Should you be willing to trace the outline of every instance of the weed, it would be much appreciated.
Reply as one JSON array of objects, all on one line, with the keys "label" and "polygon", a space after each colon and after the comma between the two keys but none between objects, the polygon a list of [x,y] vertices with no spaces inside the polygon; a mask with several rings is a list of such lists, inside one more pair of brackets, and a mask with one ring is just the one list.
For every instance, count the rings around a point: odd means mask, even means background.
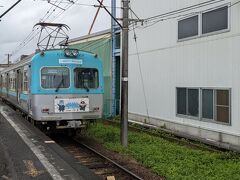
[{"label": "weed", "polygon": [[[217,180],[226,179],[240,179],[240,175],[239,171],[240,167],[240,155],[235,152],[212,152],[181,145],[178,143],[168,141],[163,137],[170,135],[162,133],[163,138],[149,135],[150,134],[129,131],[128,138],[129,146],[126,148],[122,147],[120,143],[120,134],[119,127],[113,126],[107,124],[97,123],[97,124],[90,126],[85,135],[95,139],[109,149],[130,156],[147,167],[157,174],[166,177],[166,179],[219,179]],[[161,133],[157,129],[155,133]]]}]

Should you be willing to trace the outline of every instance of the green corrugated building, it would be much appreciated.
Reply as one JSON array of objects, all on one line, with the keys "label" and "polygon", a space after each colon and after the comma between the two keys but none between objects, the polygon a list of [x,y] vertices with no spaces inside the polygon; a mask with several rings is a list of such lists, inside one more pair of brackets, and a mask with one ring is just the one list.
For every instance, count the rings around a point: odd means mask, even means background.
[{"label": "green corrugated building", "polygon": [[[114,72],[112,70],[112,48],[111,29],[99,32],[85,36],[69,40],[69,47],[72,48],[77,48],[77,49],[91,52],[95,53],[101,58],[103,62],[104,72],[105,90],[104,97],[104,116],[107,117],[111,117],[113,112],[112,110],[113,106],[112,105],[113,101],[114,101],[116,105],[116,109],[115,110],[117,116],[119,114],[120,94],[120,56],[116,58],[116,71]],[[115,97],[113,97],[112,90],[114,87],[116,91]],[[112,77],[113,72],[114,73],[116,74],[114,75],[116,79],[113,81]],[[112,82],[115,82],[113,86]]]}]

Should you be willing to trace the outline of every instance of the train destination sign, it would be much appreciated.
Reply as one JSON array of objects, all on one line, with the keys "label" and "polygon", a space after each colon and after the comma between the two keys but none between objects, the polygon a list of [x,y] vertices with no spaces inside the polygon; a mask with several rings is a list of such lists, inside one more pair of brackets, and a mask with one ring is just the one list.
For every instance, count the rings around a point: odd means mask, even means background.
[{"label": "train destination sign", "polygon": [[81,59],[59,59],[59,63],[62,64],[83,64],[83,60]]}]

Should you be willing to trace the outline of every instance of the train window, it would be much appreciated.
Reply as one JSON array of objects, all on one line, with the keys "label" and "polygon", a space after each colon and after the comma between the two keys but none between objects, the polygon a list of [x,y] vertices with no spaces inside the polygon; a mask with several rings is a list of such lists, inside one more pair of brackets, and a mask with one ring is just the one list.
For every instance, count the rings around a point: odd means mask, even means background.
[{"label": "train window", "polygon": [[94,89],[98,88],[99,84],[98,77],[98,70],[93,68],[77,68],[75,69],[74,70],[75,87],[77,88],[81,88],[89,90],[90,89]]},{"label": "train window", "polygon": [[13,71],[11,71],[9,77],[9,89],[13,91],[15,91],[16,87],[16,81],[15,72]]},{"label": "train window", "polygon": [[70,86],[70,78],[69,69],[65,67],[43,67],[41,71],[41,84],[42,88],[49,89],[67,88],[71,87]]},{"label": "train window", "polygon": [[23,90],[24,92],[28,92],[28,79],[27,70],[24,70],[23,75]]},{"label": "train window", "polygon": [[11,77],[9,80],[10,87],[8,88],[11,90],[15,90],[16,86],[15,84],[16,82],[15,78]]}]

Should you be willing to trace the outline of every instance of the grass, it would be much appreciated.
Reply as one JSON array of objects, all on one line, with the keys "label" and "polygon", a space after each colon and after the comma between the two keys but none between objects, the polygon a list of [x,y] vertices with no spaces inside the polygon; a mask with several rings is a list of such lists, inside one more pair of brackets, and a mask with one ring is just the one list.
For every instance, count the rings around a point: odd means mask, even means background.
[{"label": "grass", "polygon": [[195,149],[176,143],[170,142],[160,137],[156,137],[143,133],[133,132],[129,132],[128,140],[129,144],[127,148],[122,147],[119,140],[120,132],[118,127],[97,123],[90,126],[83,134],[94,139],[109,149],[126,155],[136,160],[141,163],[146,167],[152,169],[152,171],[159,175],[166,177],[166,179],[205,179],[218,179],[216,180],[225,179],[240,179],[240,154],[233,152],[213,152]]}]

